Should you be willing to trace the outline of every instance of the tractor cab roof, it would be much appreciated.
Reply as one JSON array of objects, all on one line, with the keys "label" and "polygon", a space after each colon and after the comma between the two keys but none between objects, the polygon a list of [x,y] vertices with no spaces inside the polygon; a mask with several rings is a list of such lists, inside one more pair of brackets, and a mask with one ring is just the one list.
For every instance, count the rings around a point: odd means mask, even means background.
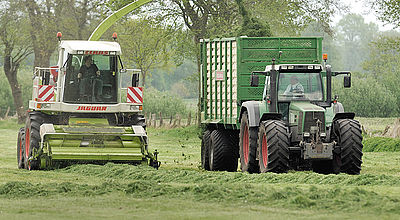
[{"label": "tractor cab roof", "polygon": [[61,41],[60,45],[60,49],[61,48],[65,49],[65,52],[72,54],[93,55],[120,55],[121,53],[121,49],[120,45],[116,42],[98,41],[83,41],[70,40],[66,41]]},{"label": "tractor cab roof", "polygon": [[[277,70],[281,72],[320,72],[324,69],[323,65],[319,64],[281,64],[279,65],[275,65],[275,70]],[[272,65],[267,65],[269,66],[266,66],[265,72],[268,72],[272,70]]]}]

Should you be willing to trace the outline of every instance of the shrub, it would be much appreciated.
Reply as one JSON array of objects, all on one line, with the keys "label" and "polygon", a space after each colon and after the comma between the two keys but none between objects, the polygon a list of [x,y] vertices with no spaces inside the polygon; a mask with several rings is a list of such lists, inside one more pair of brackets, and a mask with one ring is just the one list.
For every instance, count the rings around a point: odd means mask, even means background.
[{"label": "shrub", "polygon": [[168,92],[161,92],[155,89],[156,88],[145,88],[143,96],[143,109],[145,113],[157,113],[161,112],[165,116],[174,116],[179,113],[181,116],[186,116],[189,112],[186,105],[182,99],[172,95]]},{"label": "shrub", "polygon": [[391,152],[400,151],[400,139],[395,138],[379,137],[370,137],[372,138],[368,138],[363,141],[363,151],[366,152]]}]

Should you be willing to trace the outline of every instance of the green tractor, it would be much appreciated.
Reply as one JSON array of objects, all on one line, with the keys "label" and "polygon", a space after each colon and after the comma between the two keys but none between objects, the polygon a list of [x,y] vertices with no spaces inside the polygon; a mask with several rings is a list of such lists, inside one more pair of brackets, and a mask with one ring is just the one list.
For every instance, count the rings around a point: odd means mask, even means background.
[{"label": "green tractor", "polygon": [[[271,65],[266,67],[264,72],[253,72],[251,79],[251,86],[258,86],[259,77],[258,73],[266,76],[264,93],[262,101],[251,101],[243,103],[247,111],[241,121],[244,128],[240,133],[241,147],[240,151],[242,167],[247,167],[248,171],[273,172],[285,172],[290,169],[301,170],[312,168],[315,172],[324,173],[337,173],[342,172],[350,174],[360,174],[362,159],[362,136],[359,122],[354,119],[355,113],[344,112],[343,106],[335,98],[332,103],[332,94],[331,90],[332,76],[344,75],[344,87],[351,87],[351,77],[350,72],[332,72],[330,65],[311,65],[291,64],[275,65],[274,59]],[[326,101],[324,101],[324,89],[323,78],[326,79]],[[260,124],[256,128],[254,124]]]},{"label": "green tractor", "polygon": [[344,87],[351,87],[351,72],[332,72],[330,66],[326,64],[327,56],[322,55],[322,38],[316,37],[285,38],[247,37],[234,37],[236,38],[204,39],[201,43],[201,91],[202,123],[204,130],[202,137],[201,154],[202,167],[207,170],[237,171],[239,158],[242,172],[286,172],[291,169],[296,170],[313,170],[320,173],[337,173],[360,174],[362,158],[362,136],[359,122],[354,120],[355,114],[344,111],[342,104],[332,97],[332,77],[344,74]]},{"label": "green tractor", "polygon": [[[111,162],[137,164],[142,163],[158,168],[160,164],[157,160],[157,152],[149,153],[145,119],[142,113],[143,97],[143,88],[140,84],[139,76],[140,70],[130,69],[125,69],[120,58],[121,50],[120,46],[117,42],[95,41],[60,41],[58,65],[48,68],[36,67],[33,76],[33,91],[32,98],[29,102],[29,109],[25,127],[20,129],[18,136],[17,151],[18,167],[29,169],[45,169],[72,163],[102,163]],[[59,40],[62,33],[58,33]]]}]

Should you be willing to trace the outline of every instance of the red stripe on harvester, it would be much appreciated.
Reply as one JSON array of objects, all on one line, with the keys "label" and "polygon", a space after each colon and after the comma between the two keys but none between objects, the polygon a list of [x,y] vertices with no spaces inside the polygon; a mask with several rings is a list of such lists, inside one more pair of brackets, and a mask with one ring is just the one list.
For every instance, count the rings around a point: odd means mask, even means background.
[{"label": "red stripe on harvester", "polygon": [[128,93],[127,92],[127,97],[129,102],[133,103],[134,101],[133,97]]},{"label": "red stripe on harvester", "polygon": [[51,86],[47,86],[43,92],[39,94],[39,98],[41,98],[45,95],[46,95],[48,91],[53,87]]},{"label": "red stripe on harvester", "polygon": [[44,101],[48,101],[52,99],[54,96],[54,92],[50,94]]},{"label": "red stripe on harvester", "polygon": [[133,88],[132,87],[132,91],[137,98],[139,99],[140,103],[143,103],[143,99],[142,96],[139,95],[137,91]]}]

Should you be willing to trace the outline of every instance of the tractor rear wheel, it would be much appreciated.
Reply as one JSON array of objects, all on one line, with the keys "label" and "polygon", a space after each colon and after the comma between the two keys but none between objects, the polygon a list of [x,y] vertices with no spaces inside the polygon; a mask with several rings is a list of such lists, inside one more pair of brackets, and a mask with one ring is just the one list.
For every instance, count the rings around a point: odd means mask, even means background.
[{"label": "tractor rear wheel", "polygon": [[363,155],[362,150],[363,147],[362,142],[362,134],[361,127],[358,121],[350,119],[338,119],[335,123],[335,128],[336,134],[338,138],[338,142],[341,149],[340,157],[341,161],[341,166],[340,171],[344,173],[351,174],[359,174],[361,170],[362,158]]},{"label": "tractor rear wheel", "polygon": [[222,171],[228,171],[233,172],[237,170],[238,162],[236,149],[235,145],[232,140],[229,136],[226,131],[219,130],[215,130],[211,132],[210,150],[209,154],[209,158],[210,170],[217,171],[215,170]]},{"label": "tractor rear wheel", "polygon": [[259,172],[257,160],[256,161],[257,145],[258,127],[249,127],[248,113],[244,112],[241,119],[240,131],[239,140],[240,152],[239,150],[240,156],[241,170],[244,172],[254,173],[258,173]]},{"label": "tractor rear wheel", "polygon": [[268,120],[261,123],[259,130],[258,138],[259,154],[259,167],[261,173],[270,172],[281,173],[289,171],[289,137],[287,129],[281,121],[273,120]]},{"label": "tractor rear wheel", "polygon": [[206,170],[210,170],[209,156],[210,144],[211,131],[207,129],[208,130],[205,130],[202,137],[201,148],[201,167]]},{"label": "tractor rear wheel", "polygon": [[25,137],[25,129],[21,127],[18,133],[17,146],[17,156],[18,168],[20,169],[24,169],[24,159]]},{"label": "tractor rear wheel", "polygon": [[40,127],[44,122],[45,117],[42,113],[38,112],[30,112],[27,118],[25,130],[25,150],[24,165],[26,169],[30,170],[34,170],[39,169],[40,162],[38,158],[34,160],[29,160],[33,155],[36,150],[36,152],[39,150],[40,146]]}]

